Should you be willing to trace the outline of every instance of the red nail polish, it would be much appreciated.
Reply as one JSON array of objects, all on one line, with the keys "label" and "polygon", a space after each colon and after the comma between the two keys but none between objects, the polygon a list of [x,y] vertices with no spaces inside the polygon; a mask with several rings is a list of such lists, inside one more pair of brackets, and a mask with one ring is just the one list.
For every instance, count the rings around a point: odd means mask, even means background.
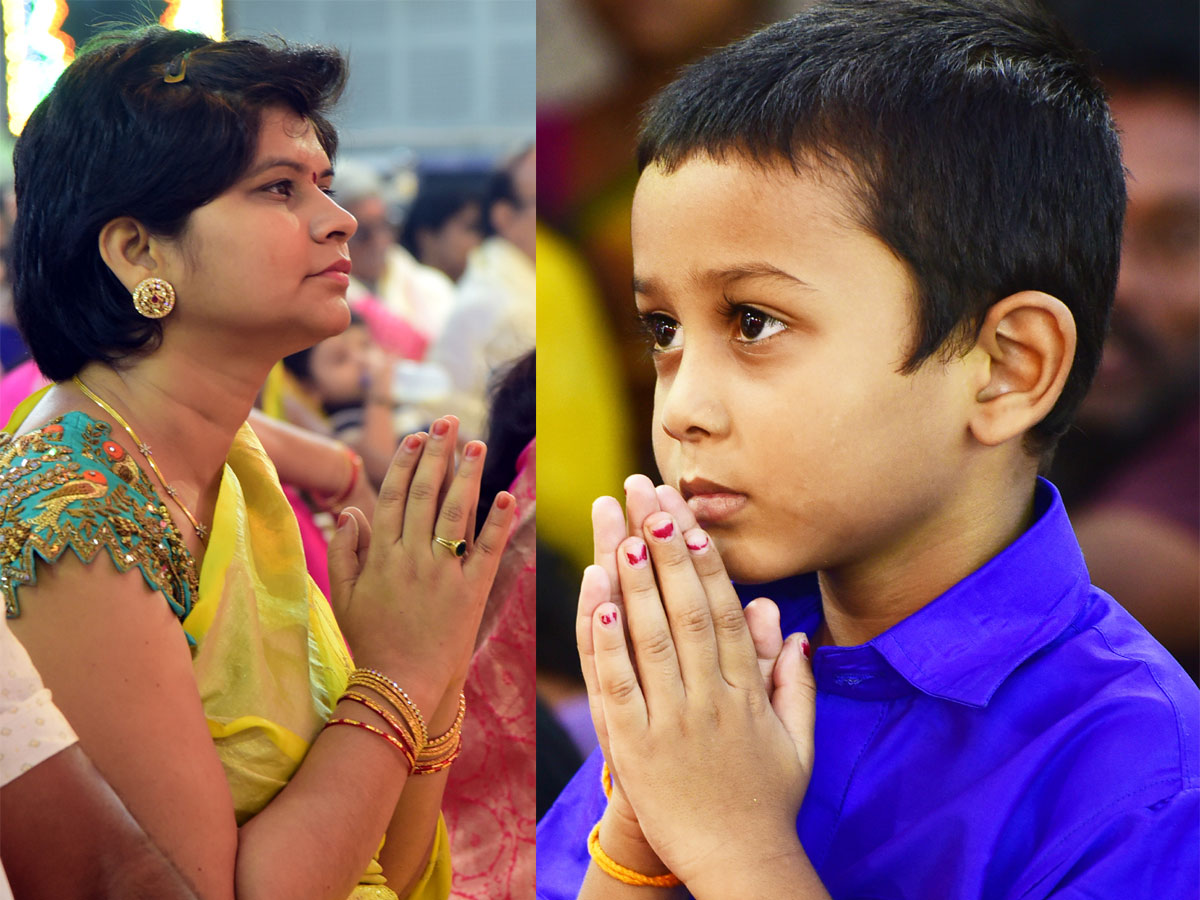
[{"label": "red nail polish", "polygon": [[443,419],[439,419],[433,423],[430,429],[431,433],[435,436],[440,437],[444,436],[449,430],[449,425],[447,421]]},{"label": "red nail polish", "polygon": [[421,439],[419,435],[413,434],[405,438],[404,442],[405,450],[414,451],[420,447],[421,443]]},{"label": "red nail polish", "polygon": [[674,534],[674,525],[670,520],[659,527],[651,530],[652,535],[659,540],[667,540]]},{"label": "red nail polish", "polygon": [[608,614],[601,614],[601,623],[604,625],[609,625],[615,620],[615,616]]},{"label": "red nail polish", "polygon": [[806,658],[811,658],[811,648],[810,644],[808,640],[802,640],[801,645],[801,649],[803,653]]},{"label": "red nail polish", "polygon": [[474,459],[479,457],[482,451],[482,445],[476,443],[472,443],[467,445],[464,451],[465,458]]},{"label": "red nail polish", "polygon": [[709,540],[706,535],[695,542],[686,542],[687,547],[694,552],[698,552],[703,550],[709,545]]},{"label": "red nail polish", "polygon": [[648,560],[648,547],[643,543],[639,552],[635,553],[626,550],[626,555],[628,563],[632,566],[636,566]]}]

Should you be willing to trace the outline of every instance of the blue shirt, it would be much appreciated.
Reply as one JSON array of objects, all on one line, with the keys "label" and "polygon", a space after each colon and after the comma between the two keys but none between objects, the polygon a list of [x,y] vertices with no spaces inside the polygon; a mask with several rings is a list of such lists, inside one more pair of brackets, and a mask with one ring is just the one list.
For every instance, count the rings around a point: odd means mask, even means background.
[{"label": "blue shirt", "polygon": [[[906,898],[1195,898],[1200,892],[1200,787],[1197,776],[1200,692],[1171,656],[1114,600],[1093,586],[1057,491],[1047,482],[1039,481],[1033,525],[998,556],[914,614],[861,647],[819,647],[813,659],[817,696],[814,772],[797,819],[798,837],[834,900]],[[537,827],[537,897],[546,900],[576,897],[588,865],[587,835],[604,810],[598,751],[590,758]],[[744,597],[771,596],[779,603],[784,632],[816,632],[822,613],[814,578],[803,577],[746,592]]]}]

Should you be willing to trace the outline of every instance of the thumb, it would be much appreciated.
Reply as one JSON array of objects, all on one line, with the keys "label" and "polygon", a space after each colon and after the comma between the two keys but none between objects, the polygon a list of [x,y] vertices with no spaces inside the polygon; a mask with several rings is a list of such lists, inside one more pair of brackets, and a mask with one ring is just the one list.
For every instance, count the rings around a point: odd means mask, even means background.
[{"label": "thumb", "polygon": [[327,552],[331,597],[335,610],[339,610],[349,597],[357,579],[360,567],[358,554],[359,522],[350,510],[346,508],[339,515],[335,532],[329,543]]},{"label": "thumb", "polygon": [[809,645],[806,634],[797,633],[790,636],[784,644],[773,673],[775,687],[772,699],[772,706],[795,745],[800,760],[806,771],[810,771],[813,764],[816,688],[811,665],[806,652]]},{"label": "thumb", "polygon": [[762,597],[751,601],[744,610],[747,626],[751,636],[760,670],[768,696],[773,692],[772,674],[783,645],[779,610],[775,603],[768,598]]}]

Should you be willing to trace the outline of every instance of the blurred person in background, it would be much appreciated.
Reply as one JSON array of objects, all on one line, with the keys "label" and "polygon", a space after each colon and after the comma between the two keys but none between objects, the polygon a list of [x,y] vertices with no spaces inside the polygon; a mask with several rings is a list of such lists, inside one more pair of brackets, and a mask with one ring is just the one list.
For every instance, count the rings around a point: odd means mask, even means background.
[{"label": "blurred person in background", "polygon": [[1200,147],[1200,55],[1195,37],[1200,30],[1197,4],[1165,0],[1084,4],[1076,0],[1055,0],[1050,4],[1096,55],[1122,142],[1123,160],[1129,175],[1120,275],[1111,325],[1099,372],[1079,414],[1077,427],[1063,437],[1050,476],[1061,488],[1095,584],[1117,597],[1196,679],[1200,678]]},{"label": "blurred person in background", "polygon": [[[784,12],[793,12],[799,3],[784,4],[761,0],[578,0],[579,12],[599,26],[617,58],[616,74],[604,90],[577,106],[538,107],[538,136],[546,152],[539,175],[543,185],[538,214],[577,245],[592,267],[610,325],[620,342],[629,379],[635,433],[648,434],[654,380],[629,316],[632,263],[629,223],[634,186],[637,180],[634,153],[637,125],[646,102],[676,75],[680,67],[719,46],[730,43]],[[639,467],[654,470],[648,443],[639,444]]]},{"label": "blurred person in background", "polygon": [[481,191],[464,177],[430,175],[422,175],[417,195],[405,215],[400,237],[400,244],[422,264],[439,269],[453,281],[458,282],[466,268],[469,255],[482,241]]},{"label": "blurred person in background", "polygon": [[455,300],[454,284],[440,270],[421,264],[396,241],[396,226],[389,213],[382,176],[362,161],[346,160],[339,165],[338,200],[360,223],[350,245],[353,268],[347,298],[354,310],[364,317],[377,341],[389,351],[410,359],[421,359],[430,345],[438,339]]},{"label": "blurred person in background", "polygon": [[517,512],[513,530],[486,605],[464,689],[471,712],[463,727],[463,748],[448,781],[443,804],[455,866],[452,900],[525,900],[534,896],[536,803],[534,745],[537,739],[534,692],[535,671],[536,535],[536,360],[532,350],[496,373],[490,395],[487,458],[480,487],[479,510],[485,510],[498,492],[508,490],[515,498]]},{"label": "blurred person in background", "polygon": [[440,338],[427,357],[449,372],[456,393],[447,406],[459,416],[463,435],[471,437],[480,435],[485,422],[487,384],[495,370],[534,348],[536,329],[536,152],[533,143],[502,162],[492,174],[483,205],[485,239],[470,255],[466,270],[458,286],[458,300]]}]

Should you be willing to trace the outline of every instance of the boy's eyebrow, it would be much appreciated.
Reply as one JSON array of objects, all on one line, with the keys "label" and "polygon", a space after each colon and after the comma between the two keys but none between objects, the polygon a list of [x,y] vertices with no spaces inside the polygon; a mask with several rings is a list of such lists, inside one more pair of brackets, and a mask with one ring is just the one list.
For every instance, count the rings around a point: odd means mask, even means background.
[{"label": "boy's eyebrow", "polygon": [[[273,168],[280,167],[291,169],[302,175],[306,174],[310,170],[295,159],[277,158],[265,161],[248,172],[246,178],[252,178]],[[317,176],[321,179],[334,176],[334,170],[331,166]]]},{"label": "boy's eyebrow", "polygon": [[[691,279],[699,283],[716,283],[725,284],[751,278],[764,278],[777,279],[810,290],[816,290],[811,284],[767,262],[753,262],[725,268],[709,270],[695,273]],[[635,275],[633,279],[633,293],[641,295],[652,295],[661,291],[661,284],[656,278],[641,278]]]},{"label": "boy's eyebrow", "polygon": [[725,283],[754,278],[763,278],[780,279],[807,289],[814,290],[813,286],[807,282],[767,262],[753,262],[718,270],[711,270],[702,274],[701,279],[706,281],[710,280]]}]

